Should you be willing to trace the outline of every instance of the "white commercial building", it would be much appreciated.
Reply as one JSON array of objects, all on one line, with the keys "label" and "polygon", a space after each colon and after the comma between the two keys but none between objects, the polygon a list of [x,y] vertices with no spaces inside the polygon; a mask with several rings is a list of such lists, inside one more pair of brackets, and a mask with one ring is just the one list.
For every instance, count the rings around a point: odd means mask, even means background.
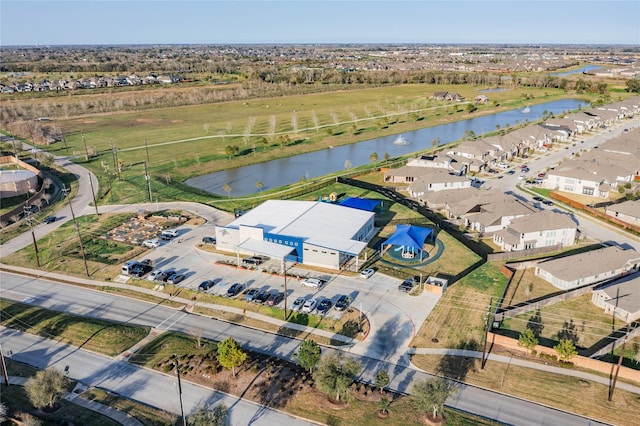
[{"label": "white commercial building", "polygon": [[374,223],[375,213],[325,202],[303,201],[269,200],[241,216],[226,226],[216,226],[217,249],[231,253],[252,255],[257,254],[270,256],[304,264],[339,270],[350,260],[355,259],[356,265],[358,257],[375,233]]}]

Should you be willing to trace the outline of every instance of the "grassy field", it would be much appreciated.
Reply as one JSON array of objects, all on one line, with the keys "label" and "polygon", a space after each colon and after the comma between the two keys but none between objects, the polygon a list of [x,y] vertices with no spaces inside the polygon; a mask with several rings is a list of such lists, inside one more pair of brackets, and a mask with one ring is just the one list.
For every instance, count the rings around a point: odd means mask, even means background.
[{"label": "grassy field", "polygon": [[[588,348],[607,336],[616,328],[621,328],[625,324],[619,320],[614,323],[610,315],[604,315],[602,309],[591,303],[591,293],[540,309],[540,314],[543,327],[539,340],[541,345],[552,347],[559,341],[558,333],[564,331],[575,337],[579,348]],[[504,319],[501,328],[519,332],[524,331],[530,319],[537,312],[531,311],[512,318]]]},{"label": "grassy field", "polygon": [[17,329],[26,332],[110,356],[118,355],[132,346],[147,335],[149,331],[148,327],[126,325],[102,320],[67,314],[40,308],[17,302],[0,299],[1,316],[0,322],[3,326]]},{"label": "grassy field", "polygon": [[[473,359],[466,364],[464,378],[466,382],[503,393],[527,399],[550,406],[617,425],[624,426],[630,426],[636,424],[635,419],[640,411],[640,396],[620,389],[616,389],[612,402],[608,402],[608,386],[582,379],[561,375],[557,375],[499,362],[488,362],[482,371],[479,367],[480,360]],[[417,355],[412,357],[412,362],[421,369],[433,372],[440,370],[443,364],[449,364],[448,357],[425,355]]]},{"label": "grassy field", "polygon": [[495,304],[502,293],[508,280],[501,272],[499,264],[491,263],[485,263],[457,282],[448,287],[436,306],[419,330],[411,345],[415,347],[434,347],[441,348],[480,349],[484,334],[485,323],[484,319],[491,295]]},{"label": "grassy field", "polygon": [[[459,92],[468,99],[473,99],[478,88],[471,86],[404,85],[400,86],[233,102],[142,111],[89,115],[75,118],[55,120],[55,125],[63,128],[69,151],[80,155],[84,153],[83,137],[90,149],[94,149],[101,155],[83,164],[96,173],[100,181],[100,203],[144,201],[146,186],[143,163],[147,160],[154,193],[161,200],[183,199],[203,202],[218,198],[181,185],[184,180],[190,177],[249,164],[408,131],[468,118],[469,114],[463,106],[429,98],[437,91],[447,90]],[[480,105],[474,115],[489,114],[537,102],[551,101],[568,96],[561,90],[539,90],[527,88],[495,93],[492,97],[495,103]],[[115,177],[116,159],[111,150],[112,145],[118,148],[117,159],[122,165],[120,176]],[[66,154],[60,144],[51,148],[58,154]],[[228,146],[237,148],[227,153]]]}]

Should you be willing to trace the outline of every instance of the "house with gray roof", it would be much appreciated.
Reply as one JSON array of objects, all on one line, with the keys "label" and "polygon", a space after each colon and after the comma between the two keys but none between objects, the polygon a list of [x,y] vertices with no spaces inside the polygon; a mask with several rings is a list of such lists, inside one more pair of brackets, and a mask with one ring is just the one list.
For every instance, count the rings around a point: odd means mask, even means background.
[{"label": "house with gray roof", "polygon": [[415,198],[419,198],[429,191],[437,192],[445,190],[471,188],[471,180],[464,176],[453,174],[443,169],[422,169],[428,172],[417,177],[414,180],[407,189],[411,197]]},{"label": "house with gray roof", "polygon": [[613,315],[617,318],[629,323],[640,319],[640,273],[626,276],[611,283],[604,285],[593,290],[591,301],[597,306],[604,309],[604,314]]},{"label": "house with gray roof", "polygon": [[495,199],[490,203],[483,204],[478,206],[479,211],[475,212],[470,212],[464,215],[465,227],[473,231],[477,231],[485,235],[489,235],[505,228],[510,224],[513,219],[524,216],[530,215],[539,211],[530,204],[519,199],[511,195],[503,194],[504,196],[500,199]]},{"label": "house with gray roof", "polygon": [[538,263],[535,268],[535,275],[539,276],[561,290],[567,290],[588,284],[596,283],[601,281],[614,279],[623,275],[637,272],[640,265],[640,254],[633,249],[625,250],[615,246],[611,246],[573,255],[548,260]]},{"label": "house with gray roof", "polygon": [[577,225],[572,219],[570,215],[549,210],[544,210],[533,214],[520,217],[513,219],[510,224],[506,228],[495,233],[492,240],[504,251],[513,251],[526,250],[541,247],[546,247],[558,245],[565,246],[572,246],[575,242],[577,231]]},{"label": "house with gray roof", "polygon": [[631,200],[616,204],[605,207],[605,214],[616,218],[626,223],[637,226],[640,226],[640,200]]},{"label": "house with gray roof", "polygon": [[[430,169],[425,167],[405,166],[400,167],[386,170],[384,173],[384,181],[391,183],[409,183],[413,182],[418,178],[425,175],[431,173]],[[448,174],[448,170],[444,172]]]}]

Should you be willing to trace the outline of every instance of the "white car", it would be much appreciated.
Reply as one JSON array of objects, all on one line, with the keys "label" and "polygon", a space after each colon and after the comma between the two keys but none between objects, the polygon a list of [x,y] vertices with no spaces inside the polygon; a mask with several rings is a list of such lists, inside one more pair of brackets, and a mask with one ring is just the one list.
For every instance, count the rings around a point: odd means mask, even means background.
[{"label": "white car", "polygon": [[310,299],[305,302],[301,308],[302,312],[306,313],[310,313],[314,311],[317,305],[317,301],[314,299]]},{"label": "white car", "polygon": [[177,237],[179,234],[177,230],[173,229],[165,229],[167,230],[163,230],[161,234],[164,236],[168,237],[173,238]]},{"label": "white car", "polygon": [[151,239],[143,241],[142,245],[145,247],[150,248],[156,248],[160,246],[160,242],[159,240],[154,238],[155,239]]},{"label": "white car", "polygon": [[316,278],[307,278],[300,283],[304,287],[319,288],[323,286],[325,282],[323,280]]},{"label": "white car", "polygon": [[160,276],[164,274],[163,271],[159,270],[154,270],[145,278],[150,281],[154,281]]},{"label": "white car", "polygon": [[361,271],[360,276],[362,278],[367,279],[371,277],[375,272],[375,270],[371,268],[368,268]]}]

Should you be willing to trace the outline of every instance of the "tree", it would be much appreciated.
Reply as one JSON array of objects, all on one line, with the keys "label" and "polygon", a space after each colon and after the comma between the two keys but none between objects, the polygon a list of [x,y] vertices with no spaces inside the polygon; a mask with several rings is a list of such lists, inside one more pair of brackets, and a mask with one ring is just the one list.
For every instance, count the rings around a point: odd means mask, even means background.
[{"label": "tree", "polygon": [[39,161],[41,165],[47,168],[49,168],[53,165],[54,161],[54,157],[52,154],[48,153],[42,153],[39,158]]},{"label": "tree", "polygon": [[575,346],[571,340],[567,339],[562,339],[554,348],[556,351],[560,360],[565,362],[569,362],[572,358],[578,354]]},{"label": "tree", "polygon": [[441,414],[444,410],[444,405],[447,398],[457,392],[458,388],[451,382],[442,378],[437,377],[430,379],[416,382],[413,387],[412,397],[420,409],[426,412],[431,411],[435,419],[439,411]]},{"label": "tree", "polygon": [[388,410],[390,406],[391,402],[388,398],[384,397],[383,396],[377,404],[378,408],[380,408],[380,409],[383,414],[387,414]]},{"label": "tree", "polygon": [[313,368],[317,365],[320,359],[321,353],[321,348],[314,340],[306,339],[301,344],[299,348],[298,353],[294,355],[298,364],[305,369],[312,372]]},{"label": "tree", "polygon": [[390,378],[386,370],[379,370],[376,376],[374,384],[379,389],[381,393],[384,389],[389,383],[390,382]]},{"label": "tree", "polygon": [[225,368],[232,369],[232,374],[235,378],[235,368],[243,364],[247,360],[247,355],[238,345],[233,338],[229,337],[217,344],[217,361]]},{"label": "tree", "polygon": [[350,160],[346,160],[344,164],[344,168],[346,169],[350,169],[352,168],[352,164]]},{"label": "tree", "polygon": [[69,382],[63,373],[51,367],[44,370],[38,371],[35,376],[27,380],[25,384],[25,389],[29,399],[35,408],[41,409],[47,407],[52,408],[67,390]]},{"label": "tree", "polygon": [[239,148],[235,146],[229,145],[228,144],[225,148],[225,154],[229,156],[229,159],[231,159],[231,156],[235,154],[235,153],[239,151]]},{"label": "tree", "polygon": [[221,403],[212,408],[210,407],[199,407],[194,414],[190,415],[187,419],[187,424],[190,426],[222,426],[227,424],[229,413],[229,408],[223,403]]},{"label": "tree", "polygon": [[439,146],[440,142],[440,138],[435,137],[437,138],[432,139],[431,143],[432,147],[436,147]]},{"label": "tree", "polygon": [[223,190],[227,193],[228,197],[230,197],[230,193],[232,189],[231,185],[228,183],[224,185],[223,186]]},{"label": "tree", "polygon": [[341,354],[332,353],[321,358],[317,368],[313,375],[314,380],[320,390],[328,395],[334,395],[339,402],[341,397],[346,396],[350,385],[354,382],[356,376],[361,370],[361,364],[357,361],[351,358],[342,358]]},{"label": "tree", "polygon": [[261,192],[262,188],[263,190],[264,185],[262,181],[258,181],[257,183],[256,181],[256,185],[255,183],[257,189]]},{"label": "tree", "polygon": [[379,158],[377,152],[373,152],[369,157],[369,160],[373,163],[377,162]]},{"label": "tree", "polygon": [[526,328],[520,335],[518,341],[518,345],[524,347],[528,352],[534,349],[538,343],[538,340],[534,333],[530,328]]}]

